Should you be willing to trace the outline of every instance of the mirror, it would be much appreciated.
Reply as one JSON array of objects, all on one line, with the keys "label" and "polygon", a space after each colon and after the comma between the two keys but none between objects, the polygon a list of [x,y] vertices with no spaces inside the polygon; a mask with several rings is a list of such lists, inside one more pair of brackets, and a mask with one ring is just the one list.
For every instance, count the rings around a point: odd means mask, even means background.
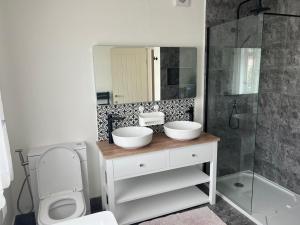
[{"label": "mirror", "polygon": [[165,100],[196,97],[197,63],[197,47],[130,47],[108,46],[94,46],[93,50],[95,82],[97,99],[98,104],[104,105],[109,104],[119,104]]}]

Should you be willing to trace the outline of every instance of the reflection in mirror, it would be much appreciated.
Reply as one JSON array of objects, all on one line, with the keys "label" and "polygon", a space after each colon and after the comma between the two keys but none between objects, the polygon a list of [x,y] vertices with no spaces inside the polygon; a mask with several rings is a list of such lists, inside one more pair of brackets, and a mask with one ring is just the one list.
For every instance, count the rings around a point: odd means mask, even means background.
[{"label": "reflection in mirror", "polygon": [[103,46],[95,46],[93,50],[95,79],[97,100],[98,104],[117,104],[154,101],[196,97],[197,58],[197,48],[193,47],[125,47]]},{"label": "reflection in mirror", "polygon": [[230,83],[228,92],[224,94],[232,95],[253,94],[258,93],[259,83],[260,68],[261,56],[261,48],[228,48],[226,51],[226,58],[231,61],[231,77],[229,77],[229,83]]}]

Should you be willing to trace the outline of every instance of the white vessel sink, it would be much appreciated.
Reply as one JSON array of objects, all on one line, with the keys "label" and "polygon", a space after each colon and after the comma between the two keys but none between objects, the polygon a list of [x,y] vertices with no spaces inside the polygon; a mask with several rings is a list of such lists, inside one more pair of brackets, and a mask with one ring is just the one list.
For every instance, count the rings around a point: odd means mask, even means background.
[{"label": "white vessel sink", "polygon": [[200,136],[201,132],[202,125],[200,123],[188,121],[172,121],[174,122],[169,122],[164,125],[164,130],[166,135],[171,138],[177,140],[189,140],[194,139]]},{"label": "white vessel sink", "polygon": [[114,142],[117,146],[127,149],[133,149],[142,147],[147,145],[152,141],[153,131],[152,129],[145,127],[122,127],[124,128],[119,128],[113,131],[112,134]]}]

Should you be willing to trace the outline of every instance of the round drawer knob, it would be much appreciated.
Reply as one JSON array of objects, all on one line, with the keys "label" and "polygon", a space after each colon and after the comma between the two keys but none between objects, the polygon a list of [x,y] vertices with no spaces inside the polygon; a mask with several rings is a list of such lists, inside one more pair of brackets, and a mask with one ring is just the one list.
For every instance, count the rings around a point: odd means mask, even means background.
[{"label": "round drawer knob", "polygon": [[192,157],[197,157],[197,155],[196,154],[192,154]]},{"label": "round drawer knob", "polygon": [[146,166],[144,165],[146,164],[141,163],[140,165],[139,163],[139,167],[141,167],[141,168]]}]

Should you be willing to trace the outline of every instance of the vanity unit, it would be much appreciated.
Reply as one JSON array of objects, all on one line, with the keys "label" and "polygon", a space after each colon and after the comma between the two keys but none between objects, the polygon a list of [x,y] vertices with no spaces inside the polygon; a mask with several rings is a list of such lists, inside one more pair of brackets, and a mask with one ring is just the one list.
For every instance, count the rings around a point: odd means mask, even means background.
[{"label": "vanity unit", "polygon": [[[187,141],[177,141],[169,138],[162,134],[155,134],[150,145],[144,147],[139,149],[126,150],[105,141],[98,142],[98,146],[100,151],[100,161],[102,190],[102,204],[104,209],[112,211],[116,217],[120,225],[135,223],[170,213],[199,205],[206,203],[215,204],[216,192],[217,145],[219,138],[206,133],[202,133],[200,137],[196,139]],[[209,195],[207,195],[194,185],[209,183]],[[202,171],[202,163],[210,162],[210,177]]]}]

